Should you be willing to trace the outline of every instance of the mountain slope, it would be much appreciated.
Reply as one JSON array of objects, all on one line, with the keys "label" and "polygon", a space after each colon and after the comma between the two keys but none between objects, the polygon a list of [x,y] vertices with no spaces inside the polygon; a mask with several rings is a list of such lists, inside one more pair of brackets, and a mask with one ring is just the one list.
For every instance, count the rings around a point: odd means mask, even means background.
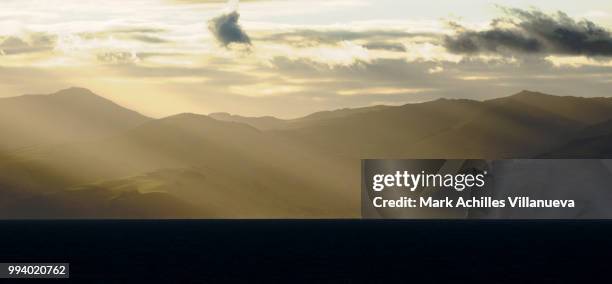
[{"label": "mountain slope", "polygon": [[557,148],[552,151],[541,156],[543,158],[581,158],[585,159],[589,158],[594,159],[612,159],[612,120],[610,120],[605,122],[588,127],[581,131],[571,140],[562,146]]},{"label": "mountain slope", "polygon": [[322,121],[324,120],[341,118],[357,114],[361,114],[373,112],[381,110],[385,110],[393,107],[386,106],[380,105],[376,106],[357,108],[347,108],[329,111],[322,111],[311,114],[304,117],[293,120],[292,122],[299,125],[313,122]]},{"label": "mountain slope", "polygon": [[597,124],[608,120],[612,118],[612,98],[590,98],[562,96],[557,96],[530,91],[523,91],[515,95],[503,98],[487,101],[488,104],[507,103],[512,102],[530,106],[552,114],[555,114],[566,119],[575,121],[586,124]]},{"label": "mountain slope", "polygon": [[66,182],[64,188],[84,184],[114,191],[135,190],[139,192],[164,192],[181,200],[196,204],[203,210],[211,213],[205,217],[244,218],[278,218],[355,217],[358,212],[358,180],[347,181],[344,177],[348,176],[346,167],[333,160],[284,143],[248,125],[236,123],[218,121],[206,116],[191,114],[183,114],[152,121],[101,142],[65,145],[18,153],[16,159],[35,162],[38,169],[51,169]]},{"label": "mountain slope", "polygon": [[71,88],[49,95],[28,95],[17,97],[0,99],[0,132],[4,138],[0,140],[0,149],[8,149],[23,148],[38,145],[92,140],[102,138],[132,128],[149,120],[149,118],[127,109],[94,94],[89,90],[78,88]]},{"label": "mountain slope", "polygon": [[[334,218],[359,216],[360,158],[530,158],[554,149],[560,149],[577,157],[599,157],[609,151],[612,117],[612,106],[609,99],[593,98],[556,97],[539,93],[523,92],[510,97],[481,102],[469,100],[441,100],[395,107],[380,107],[319,113],[305,118],[287,121],[264,117],[268,125],[257,119],[222,115],[207,116],[192,114],[182,114],[160,119],[134,119],[129,111],[121,121],[104,121],[108,111],[80,113],[82,105],[117,106],[79,92],[78,96],[59,94],[51,97],[69,100],[66,104],[44,104],[41,108],[68,107],[72,117],[85,116],[76,126],[92,125],[93,130],[81,129],[90,139],[85,139],[61,125],[44,126],[60,128],[58,139],[46,139],[45,142],[61,140],[65,143],[34,146],[11,152],[0,152],[0,196],[0,216],[30,216],[24,208],[39,208],[49,216],[83,216],[168,217],[193,216],[213,218]],[[569,146],[576,148],[563,148],[569,141],[580,142]],[[58,119],[54,114],[49,119]]]},{"label": "mountain slope", "polygon": [[44,194],[33,195],[11,199],[0,204],[0,217],[7,219],[87,219],[96,218],[113,219],[122,218],[141,219],[164,218],[194,218],[206,216],[205,212],[192,204],[181,200],[166,193],[142,193],[135,191],[115,191],[91,186],[71,190],[67,190]]},{"label": "mountain slope", "polygon": [[428,138],[414,146],[421,154],[427,157],[476,158],[489,158],[493,159],[506,158],[528,158],[539,153],[543,150],[562,143],[571,137],[577,131],[583,128],[585,124],[558,114],[555,109],[543,109],[537,104],[533,104],[528,98],[521,100],[510,99],[485,102],[481,104],[481,108],[475,116],[450,130]]},{"label": "mountain slope", "polygon": [[568,143],[564,146],[559,148],[552,152],[541,156],[543,158],[552,158],[569,159],[573,158],[580,159],[612,159],[612,134],[606,136],[586,138],[573,141]]},{"label": "mountain slope", "polygon": [[256,128],[260,130],[265,130],[280,129],[284,128],[288,125],[288,121],[269,116],[263,117],[245,117],[236,115],[232,115],[228,113],[213,113],[209,115],[210,117],[220,121],[232,122],[243,123],[251,126]]},{"label": "mountain slope", "polygon": [[215,113],[208,115],[217,120],[222,121],[243,123],[254,127],[260,130],[272,130],[293,129],[306,127],[327,120],[341,118],[356,114],[368,113],[391,108],[387,106],[372,106],[374,107],[369,107],[350,109],[349,108],[330,111],[324,111],[318,112],[296,119],[284,120],[269,116],[261,117],[247,117],[228,114],[230,113]]},{"label": "mountain slope", "polygon": [[370,158],[408,158],[413,152],[419,150],[410,147],[414,144],[425,138],[450,129],[460,122],[474,116],[480,108],[479,103],[474,101],[460,100],[439,100],[421,104],[414,104],[390,108],[378,111],[352,114],[345,116],[317,121],[304,127],[276,132],[277,135],[287,138],[330,155],[339,156],[351,159]]},{"label": "mountain slope", "polygon": [[341,155],[349,159],[376,158],[526,158],[541,153],[545,150],[562,144],[586,126],[612,118],[612,99],[590,98],[558,97],[525,91],[516,95],[505,98],[482,102],[466,100],[439,100],[425,103],[386,108],[373,112],[349,114],[345,116],[322,120],[297,129],[288,129],[275,132],[279,135],[309,146],[328,154]]}]

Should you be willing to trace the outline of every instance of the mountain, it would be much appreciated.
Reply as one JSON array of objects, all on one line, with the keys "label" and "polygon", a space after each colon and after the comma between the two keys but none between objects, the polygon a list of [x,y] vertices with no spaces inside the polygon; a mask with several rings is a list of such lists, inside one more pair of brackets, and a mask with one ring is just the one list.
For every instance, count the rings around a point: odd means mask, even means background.
[{"label": "mountain", "polygon": [[525,90],[512,96],[489,101],[488,103],[505,103],[512,102],[525,105],[571,120],[586,124],[592,124],[601,123],[608,120],[612,117],[610,111],[612,108],[612,98],[590,98],[563,96],[557,96],[530,91]]},{"label": "mountain", "polygon": [[108,100],[96,95],[87,89],[77,88],[71,88],[48,95],[29,95],[0,99],[0,131],[3,137],[0,141],[0,150],[23,148],[38,145],[42,145],[99,139],[132,128],[145,122],[150,119],[138,113],[122,107]]},{"label": "mountain", "polygon": [[269,116],[263,117],[245,117],[236,115],[232,115],[228,113],[213,113],[208,116],[220,121],[243,123],[250,125],[258,129],[263,130],[280,129],[284,128],[288,125],[288,121]]},{"label": "mountain", "polygon": [[[523,94],[521,100],[517,100],[513,97],[479,103],[479,108],[472,117],[466,120],[460,120],[452,129],[427,138],[414,146],[420,153],[438,157],[469,158],[487,158],[491,159],[508,158],[529,158],[565,141],[585,126],[583,122],[560,115],[560,111],[554,107],[542,108],[538,102],[541,97],[537,94]],[[583,110],[588,112],[588,107]]]},{"label": "mountain", "polygon": [[552,151],[541,156],[541,158],[563,158],[567,159],[572,158],[578,158],[585,159],[589,158],[594,159],[612,159],[612,119],[586,128],[580,132],[571,140],[562,146],[557,148]]},{"label": "mountain", "polygon": [[[57,188],[68,188],[81,185],[94,186],[115,192],[134,191],[142,193],[153,192],[162,192],[196,205],[207,213],[208,218],[277,218],[356,217],[359,209],[358,180],[346,181],[343,177],[349,176],[346,167],[327,157],[287,144],[248,125],[239,123],[219,121],[207,116],[192,114],[182,114],[147,122],[135,128],[99,142],[55,146],[34,151],[19,151],[14,158],[21,161],[34,161],[34,165],[28,164],[29,169],[35,168],[39,176],[50,176],[49,169],[58,177]],[[39,179],[29,179],[28,188],[44,188],[50,178]],[[41,180],[43,184],[36,184],[36,180]]]},{"label": "mountain", "polygon": [[454,100],[442,99],[430,102],[385,108],[377,111],[352,113],[339,117],[322,120],[301,128],[276,131],[277,135],[286,137],[330,155],[340,155],[347,159],[357,160],[363,158],[528,158],[560,145],[573,137],[575,133],[592,123],[597,123],[607,119],[612,119],[612,99],[560,97],[525,91],[513,96],[489,101]]},{"label": "mountain", "polygon": [[564,146],[557,149],[554,152],[543,155],[542,158],[553,158],[568,159],[572,158],[579,159],[612,159],[612,134],[606,136],[586,138],[573,141],[568,143]]},{"label": "mountain", "polygon": [[7,219],[90,219],[94,218],[113,219],[129,218],[138,219],[167,218],[194,218],[207,216],[201,209],[189,203],[165,193],[142,193],[135,191],[126,191],[120,192],[91,186],[70,190],[60,191],[52,193],[35,195],[13,199],[0,204],[0,217]]},{"label": "mountain", "polygon": [[[201,208],[163,192],[140,192],[134,189],[116,190],[93,185],[70,187],[75,184],[71,176],[35,160],[20,159],[16,157],[0,153],[0,217],[7,219],[105,218],[192,218],[205,215]],[[79,174],[79,169],[74,169],[74,175]],[[62,163],[55,160],[56,165]]]},{"label": "mountain", "polygon": [[601,123],[598,123],[585,128],[578,133],[575,138],[577,139],[586,138],[605,136],[612,134],[612,120],[608,120]]},{"label": "mountain", "polygon": [[441,100],[421,104],[417,104],[394,107],[379,111],[348,114],[344,116],[332,117],[312,122],[301,128],[279,131],[276,134],[319,150],[327,154],[339,155],[349,159],[394,157],[399,158],[406,157],[412,151],[410,145],[430,136],[451,128],[456,122],[471,116],[478,108],[478,103],[471,101],[460,101]]},{"label": "mountain", "polygon": [[[529,158],[551,153],[574,157],[600,157],[608,154],[612,129],[612,99],[561,97],[526,91],[508,97],[485,101],[441,99],[424,103],[322,112],[294,120],[282,120],[270,117],[253,118],[219,114],[210,115],[181,114],[159,119],[150,119],[125,109],[81,89],[71,89],[47,96],[31,96],[0,100],[4,106],[7,100],[28,101],[15,103],[15,109],[37,109],[48,121],[37,118],[28,121],[23,115],[17,125],[33,125],[16,132],[6,120],[1,131],[13,131],[18,134],[10,143],[16,151],[0,150],[0,216],[13,217],[89,217],[180,218],[190,217],[223,218],[352,218],[359,216],[360,158]],[[24,129],[46,129],[58,135],[48,138],[37,132]],[[75,122],[57,123],[72,118]]]},{"label": "mountain", "polygon": [[294,122],[299,123],[313,122],[346,117],[351,115],[367,113],[388,109],[393,107],[379,105],[381,106],[377,106],[358,108],[346,108],[337,110],[327,111],[323,111],[314,113],[301,118],[295,119]]},{"label": "mountain", "polygon": [[270,130],[295,129],[300,128],[323,121],[330,119],[342,118],[354,114],[367,113],[390,108],[386,106],[374,106],[372,107],[368,107],[352,109],[347,108],[338,110],[317,112],[301,118],[285,120],[269,116],[261,117],[247,117],[229,114],[230,113],[215,113],[208,115],[213,118],[222,121],[244,123],[263,131]]}]

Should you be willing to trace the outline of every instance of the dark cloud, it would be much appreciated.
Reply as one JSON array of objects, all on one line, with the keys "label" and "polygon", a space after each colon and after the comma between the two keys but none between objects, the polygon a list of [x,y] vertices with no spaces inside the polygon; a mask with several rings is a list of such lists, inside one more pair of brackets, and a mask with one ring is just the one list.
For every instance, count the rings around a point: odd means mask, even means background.
[{"label": "dark cloud", "polygon": [[228,46],[233,43],[244,44],[250,45],[251,43],[250,38],[242,28],[239,23],[240,14],[236,11],[226,14],[221,15],[213,19],[209,23],[209,28],[219,42],[224,46]]},{"label": "dark cloud", "polygon": [[365,45],[363,46],[366,48],[372,50],[382,50],[398,52],[405,52],[407,51],[405,46],[401,44],[397,43],[372,42]]},{"label": "dark cloud", "polygon": [[467,30],[459,33],[453,37],[446,37],[445,42],[446,48],[452,52],[457,53],[473,53],[492,52],[490,53],[501,52],[514,51],[530,53],[541,52],[543,48],[542,43],[538,40],[534,38],[530,38],[520,32],[512,30],[495,29],[484,31],[471,31]]},{"label": "dark cloud", "polygon": [[0,37],[0,55],[11,55],[29,53],[39,52],[51,50],[54,48],[57,40],[56,36],[46,34],[42,33],[34,33],[24,37],[9,36],[7,37]]},{"label": "dark cloud", "polygon": [[154,58],[165,58],[185,56],[189,54],[174,52],[133,52],[118,50],[114,51],[102,52],[95,54],[98,61],[105,64],[120,65],[126,65],[135,64],[147,59]]},{"label": "dark cloud", "polygon": [[[417,33],[398,30],[380,30],[354,31],[342,29],[326,30],[300,29],[287,32],[276,33],[255,38],[256,40],[267,41],[278,41],[290,44],[296,46],[300,46],[317,45],[321,43],[330,44],[335,44],[343,41],[362,40],[366,40],[374,46],[382,47],[382,43],[394,40],[422,37],[430,41],[437,41],[440,36],[433,33]],[[400,48],[396,44],[395,49]]]},{"label": "dark cloud", "polygon": [[547,54],[597,56],[612,56],[612,35],[610,31],[588,20],[577,21],[562,12],[550,15],[535,10],[529,11],[518,9],[504,9],[508,17],[497,19],[492,22],[490,29],[483,31],[469,30],[455,24],[456,34],[445,38],[444,44],[449,51],[456,53],[502,53]]},{"label": "dark cloud", "polygon": [[136,35],[131,38],[132,40],[141,41],[141,42],[157,44],[165,43],[169,42],[167,40],[159,37],[144,35]]},{"label": "dark cloud", "polygon": [[117,51],[119,52],[108,52],[97,54],[97,58],[100,62],[107,63],[117,64],[124,63],[129,63],[134,61],[138,58],[133,54],[129,52],[127,52]]},{"label": "dark cloud", "polygon": [[[459,62],[433,62],[419,61],[411,62],[401,59],[380,59],[362,63],[358,66],[339,66],[332,68],[306,60],[294,60],[280,57],[273,60],[269,71],[281,72],[287,77],[322,81],[308,85],[308,94],[314,97],[325,97],[327,100],[321,104],[330,104],[322,108],[337,108],[349,106],[364,106],[380,101],[399,103],[435,99],[441,97],[475,99],[481,100],[510,95],[524,89],[535,89],[539,91],[561,95],[596,96],[609,96],[609,82],[604,81],[610,78],[609,67],[597,66],[586,66],[579,68],[553,68],[553,64],[543,58],[532,58],[512,65],[505,60],[486,60],[476,57],[467,58]],[[336,91],[345,89],[354,90],[380,87],[386,88],[428,89],[432,91],[414,94],[346,96],[337,96]],[[437,66],[441,67],[445,70],[432,76],[427,70]],[[330,82],[322,80],[333,78]],[[470,77],[479,79],[465,79]]]},{"label": "dark cloud", "polygon": [[82,33],[79,34],[80,37],[88,40],[100,38],[116,38],[126,40],[138,41],[147,43],[156,44],[167,43],[169,41],[157,35],[167,32],[163,29],[145,28],[116,28],[112,29],[103,31]]}]

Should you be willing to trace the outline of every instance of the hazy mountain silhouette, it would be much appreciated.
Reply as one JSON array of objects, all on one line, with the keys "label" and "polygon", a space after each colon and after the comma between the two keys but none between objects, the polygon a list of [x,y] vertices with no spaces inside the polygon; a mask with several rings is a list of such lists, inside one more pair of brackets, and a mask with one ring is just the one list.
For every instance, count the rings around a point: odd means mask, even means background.
[{"label": "hazy mountain silhouette", "polygon": [[13,199],[0,206],[0,215],[4,218],[35,219],[45,219],[50,218],[57,219],[110,218],[114,219],[123,218],[141,218],[145,219],[156,218],[192,218],[200,216],[206,216],[201,209],[166,193],[141,193],[137,191],[112,191],[108,189],[90,186],[71,190],[60,191],[52,193],[35,195]]},{"label": "hazy mountain silhouette", "polygon": [[311,114],[304,117],[293,120],[294,123],[301,123],[314,122],[321,121],[329,119],[336,119],[346,117],[352,115],[359,114],[368,113],[381,110],[386,110],[392,107],[387,106],[383,106],[379,105],[380,106],[375,106],[359,108],[346,108],[337,110],[316,112],[316,113]]},{"label": "hazy mountain silhouette", "polygon": [[579,158],[608,159],[612,159],[612,120],[588,127],[576,135],[573,139],[562,146],[546,154],[542,155],[542,158]]},{"label": "hazy mountain silhouette", "polygon": [[[182,114],[160,119],[150,119],[101,98],[84,89],[71,89],[47,96],[29,96],[0,100],[0,109],[10,109],[9,116],[18,121],[2,120],[0,131],[15,136],[3,143],[4,149],[20,149],[0,151],[0,217],[25,218],[47,217],[170,218],[198,217],[217,218],[278,218],[359,217],[360,158],[528,158],[554,152],[560,157],[598,157],[609,152],[612,115],[612,99],[560,97],[525,91],[509,97],[486,101],[444,99],[395,107],[385,106],[322,112],[294,120],[282,120],[271,117],[253,118],[219,114],[210,115]],[[34,115],[19,114],[18,109]]]},{"label": "hazy mountain silhouette", "polygon": [[126,189],[119,191],[94,185],[70,187],[75,184],[73,177],[79,174],[76,168],[73,176],[48,167],[33,160],[21,160],[17,158],[2,156],[0,160],[0,218],[36,218],[40,219],[53,218],[190,218],[205,216],[203,209],[187,201],[182,200],[163,192],[142,192],[135,189]]},{"label": "hazy mountain silhouette", "polygon": [[588,98],[564,96],[566,97],[545,94],[537,92],[527,91],[523,91],[515,95],[503,98],[492,100],[489,102],[507,102],[511,101],[520,104],[528,105],[531,107],[560,116],[567,119],[572,120],[586,124],[594,124],[603,122],[609,120],[611,116],[610,111],[612,108],[612,98]]},{"label": "hazy mountain silhouette", "polygon": [[384,106],[374,106],[372,107],[368,107],[352,109],[342,109],[338,110],[317,112],[301,118],[285,120],[269,116],[261,117],[247,117],[229,114],[230,113],[216,113],[210,114],[210,117],[220,121],[237,122],[247,124],[261,130],[272,130],[293,129],[300,128],[326,120],[345,117],[355,114],[372,112],[387,109],[390,107]]},{"label": "hazy mountain silhouette", "polygon": [[[358,211],[358,197],[350,191],[351,185],[358,186],[358,181],[346,181],[341,177],[348,176],[344,166],[337,166],[333,173],[328,170],[336,164],[333,160],[284,143],[279,140],[245,124],[219,121],[206,116],[191,114],[182,114],[152,121],[99,142],[63,145],[29,151],[20,151],[15,158],[23,161],[36,161],[35,167],[40,175],[47,176],[49,171],[63,178],[59,182],[68,187],[84,184],[105,188],[112,191],[165,192],[199,206],[207,213],[206,217],[266,218],[279,217],[351,217]],[[48,179],[41,179],[42,183],[28,186],[43,189]],[[334,204],[335,200],[343,200],[342,204]]]},{"label": "hazy mountain silhouette", "polygon": [[589,138],[610,135],[608,134],[612,134],[612,120],[608,120],[601,123],[595,124],[585,128],[579,132],[576,136],[576,139],[585,138]]},{"label": "hazy mountain silhouette", "polygon": [[[280,135],[284,135],[330,154],[335,153],[350,158],[468,158],[527,158],[562,144],[590,123],[595,123],[612,118],[612,100],[596,98],[592,99],[567,97],[565,98],[524,91],[514,96],[483,102],[467,100],[449,100],[443,99],[425,103],[386,108],[379,111],[352,114],[337,118],[326,119],[299,129],[279,131]],[[569,112],[567,100],[575,107]]]},{"label": "hazy mountain silhouette", "polygon": [[269,116],[263,117],[247,117],[235,115],[232,115],[228,113],[213,113],[208,116],[220,121],[233,122],[243,123],[254,127],[260,130],[282,129],[288,126],[288,121]]},{"label": "hazy mountain silhouette", "polygon": [[22,148],[34,145],[42,145],[75,141],[81,141],[97,139],[125,130],[130,129],[150,119],[133,111],[122,107],[112,102],[94,94],[90,90],[79,88],[71,88],[49,95],[29,95],[0,99],[0,132],[3,136],[0,140],[0,149]]}]

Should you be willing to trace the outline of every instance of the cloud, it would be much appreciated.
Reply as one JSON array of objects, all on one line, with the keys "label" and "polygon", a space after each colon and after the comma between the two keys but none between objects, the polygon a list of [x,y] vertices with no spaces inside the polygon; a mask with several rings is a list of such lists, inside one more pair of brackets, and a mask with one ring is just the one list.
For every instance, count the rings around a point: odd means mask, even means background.
[{"label": "cloud", "polygon": [[255,97],[253,98],[265,97],[280,96],[292,94],[297,93],[304,90],[304,88],[300,86],[292,85],[282,85],[276,84],[259,83],[251,85],[237,85],[229,87],[230,92],[234,94],[249,97]]},{"label": "cloud", "polygon": [[490,29],[481,31],[470,30],[455,24],[456,35],[445,37],[444,44],[447,49],[454,53],[467,54],[490,53],[513,54],[577,55],[592,57],[601,56],[612,56],[612,35],[610,31],[588,20],[577,21],[561,11],[551,15],[536,10],[504,9],[508,17],[496,19],[492,22]]},{"label": "cloud", "polygon": [[[289,78],[307,78],[313,82],[304,85],[305,91],[294,95],[324,97],[328,99],[323,107],[336,108],[340,107],[369,105],[375,101],[381,100],[398,103],[426,101],[442,97],[454,98],[487,99],[508,95],[529,88],[540,90],[544,92],[562,95],[582,94],[588,96],[607,96],[609,92],[610,67],[586,65],[578,69],[572,68],[553,68],[552,62],[540,57],[535,57],[517,64],[510,64],[503,60],[497,61],[485,60],[479,57],[470,57],[460,62],[436,62],[418,61],[410,62],[400,59],[380,59],[355,65],[327,68],[323,65],[316,65],[306,60],[298,60],[287,58],[278,58],[272,62],[275,70]],[[324,79],[334,79],[328,82],[320,81]],[[586,94],[583,90],[589,90]]]},{"label": "cloud", "polygon": [[157,35],[167,32],[168,30],[151,28],[134,27],[132,28],[115,28],[101,31],[91,32],[86,32],[78,34],[82,38],[87,40],[100,39],[109,39],[109,38],[125,40],[142,42],[146,43],[155,44],[168,43],[169,41]]},{"label": "cloud", "polygon": [[[303,28],[290,31],[271,33],[254,39],[258,40],[287,43],[296,46],[314,45],[323,44],[334,44],[345,41],[366,40],[376,48],[372,49],[393,49],[398,50],[402,48],[398,45],[393,47],[388,43],[393,40],[410,39],[425,39],[434,41],[440,36],[434,33],[416,32],[410,32],[401,30],[393,29],[386,30],[382,29],[360,30],[340,29],[336,28],[332,29],[305,29]],[[382,45],[387,42],[385,46]]]},{"label": "cloud", "polygon": [[127,63],[138,61],[138,57],[134,54],[129,52],[117,51],[119,52],[107,52],[101,53],[96,56],[99,61],[101,62],[114,64]]},{"label": "cloud", "polygon": [[46,34],[42,33],[31,33],[26,36],[22,37],[12,36],[4,37],[0,37],[0,55],[12,55],[28,53],[40,52],[52,50],[56,44],[57,38],[56,36]]},{"label": "cloud", "polygon": [[251,43],[250,38],[240,25],[239,22],[240,14],[236,11],[234,11],[229,13],[221,15],[217,17],[212,19],[209,23],[209,29],[220,43],[224,46],[228,46],[233,43],[244,44],[250,45]]},{"label": "cloud", "polygon": [[393,43],[377,42],[374,42],[366,44],[365,43],[364,47],[371,50],[384,50],[398,52],[405,52],[407,51],[405,46],[399,43]]},{"label": "cloud", "polygon": [[427,92],[432,90],[430,89],[408,88],[381,87],[377,87],[373,88],[368,88],[354,89],[340,90],[336,93],[341,96],[345,96],[374,95],[396,95],[409,94],[422,93]]},{"label": "cloud", "polygon": [[542,43],[538,40],[534,38],[530,38],[518,31],[508,30],[495,29],[484,31],[472,31],[468,30],[462,31],[453,37],[449,36],[445,38],[445,47],[450,51],[456,53],[476,54],[477,53],[496,53],[511,52],[515,51],[529,53],[541,52],[543,48]]}]

